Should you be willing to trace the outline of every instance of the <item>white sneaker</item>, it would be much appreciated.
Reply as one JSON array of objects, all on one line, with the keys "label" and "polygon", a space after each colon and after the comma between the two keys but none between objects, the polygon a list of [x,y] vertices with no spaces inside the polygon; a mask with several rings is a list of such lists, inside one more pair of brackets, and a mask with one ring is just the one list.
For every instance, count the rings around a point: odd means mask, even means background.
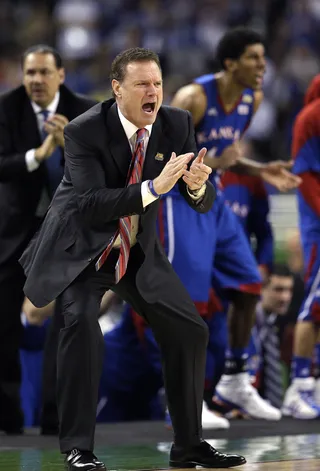
[{"label": "white sneaker", "polygon": [[[208,409],[207,405],[203,400],[202,417],[202,429],[213,429],[217,430],[222,429],[227,429],[231,426],[228,420],[224,418],[219,416],[213,412]],[[165,415],[165,424],[166,428],[172,430],[172,424],[168,408],[166,408]]]},{"label": "white sneaker", "polygon": [[281,419],[281,411],[275,408],[262,398],[259,395],[257,390],[251,385],[249,374],[247,373],[238,373],[240,374],[228,375],[223,375],[216,388],[216,394],[219,399],[233,407],[240,409],[251,417],[257,419],[273,420],[276,421]]},{"label": "white sneaker", "polygon": [[298,419],[307,420],[318,418],[320,412],[316,405],[314,398],[315,388],[315,379],[311,377],[307,378],[295,378],[287,390],[285,396],[282,408],[283,415],[287,416],[291,416]]},{"label": "white sneaker", "polygon": [[231,426],[229,422],[226,418],[219,416],[214,412],[208,409],[207,403],[203,402],[202,417],[202,428],[205,429],[227,429]]}]

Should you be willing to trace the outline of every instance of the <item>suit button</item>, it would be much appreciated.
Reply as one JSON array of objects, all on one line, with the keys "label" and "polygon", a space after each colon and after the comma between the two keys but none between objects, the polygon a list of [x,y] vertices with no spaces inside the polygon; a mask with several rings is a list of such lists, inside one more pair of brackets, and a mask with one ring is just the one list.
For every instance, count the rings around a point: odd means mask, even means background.
[{"label": "suit button", "polygon": [[88,260],[86,261],[91,262],[92,260],[92,258],[88,258]]}]

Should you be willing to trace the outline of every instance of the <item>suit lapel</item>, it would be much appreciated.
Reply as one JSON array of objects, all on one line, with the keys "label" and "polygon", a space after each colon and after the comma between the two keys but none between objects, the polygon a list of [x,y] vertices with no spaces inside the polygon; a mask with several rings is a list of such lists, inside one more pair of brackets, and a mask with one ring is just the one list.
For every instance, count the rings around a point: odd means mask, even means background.
[{"label": "suit lapel", "polygon": [[110,108],[107,113],[107,128],[109,132],[109,147],[111,155],[118,169],[123,176],[127,177],[129,167],[132,157],[132,155],[129,143],[118,114],[116,104],[113,104]]},{"label": "suit lapel", "polygon": [[37,119],[32,107],[31,103],[29,99],[26,94],[26,99],[25,99],[23,108],[22,109],[22,114],[20,122],[21,127],[20,128],[20,141],[24,143],[27,148],[32,148],[37,147],[41,145],[41,137],[38,128]]},{"label": "suit lapel", "polygon": [[76,117],[75,110],[75,102],[74,98],[75,98],[71,91],[64,85],[60,85],[60,95],[58,105],[56,111],[57,114],[61,114],[67,117],[70,121]]},{"label": "suit lapel", "polygon": [[[112,158],[123,177],[127,177],[129,167],[132,157],[131,149],[126,135],[122,125],[117,111],[117,107],[113,100],[105,102],[106,110],[106,123],[108,131],[108,145]],[[143,180],[155,178],[160,172],[170,157],[168,153],[170,149],[170,142],[168,136],[168,131],[164,122],[161,116],[161,109],[152,128],[148,144],[143,171]],[[155,157],[158,153],[163,155],[163,160],[156,160]]]},{"label": "suit lapel", "polygon": [[[165,164],[168,160],[169,141],[167,136],[166,129],[160,114],[158,114],[157,118],[152,128],[151,134],[149,139],[143,172],[143,180],[155,178],[161,171]],[[157,154],[162,154],[164,160],[159,160],[155,159]]]},{"label": "suit lapel", "polygon": [[56,111],[57,114],[61,114],[62,115],[67,116],[68,113],[66,111],[67,106],[66,105],[62,90],[60,90],[60,95],[58,105]]}]

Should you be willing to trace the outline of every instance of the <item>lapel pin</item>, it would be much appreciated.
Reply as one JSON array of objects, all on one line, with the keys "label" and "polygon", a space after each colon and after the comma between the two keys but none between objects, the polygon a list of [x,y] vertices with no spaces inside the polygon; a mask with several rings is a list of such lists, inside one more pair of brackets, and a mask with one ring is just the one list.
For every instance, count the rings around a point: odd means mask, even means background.
[{"label": "lapel pin", "polygon": [[159,161],[163,161],[164,159],[164,155],[161,153],[157,153],[155,156],[155,160]]}]

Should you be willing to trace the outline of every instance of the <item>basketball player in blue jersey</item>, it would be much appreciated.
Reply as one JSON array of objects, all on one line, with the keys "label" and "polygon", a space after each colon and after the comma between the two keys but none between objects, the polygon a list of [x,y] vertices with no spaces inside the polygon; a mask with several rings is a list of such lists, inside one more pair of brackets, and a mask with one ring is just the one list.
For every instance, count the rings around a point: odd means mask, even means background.
[{"label": "basketball player in blue jersey", "polygon": [[[261,277],[247,239],[231,209],[226,206],[222,191],[218,196],[212,210],[201,219],[191,213],[174,188],[163,200],[159,216],[159,233],[167,252],[170,261],[188,290],[200,313],[205,315],[208,309],[208,295],[211,284],[212,268],[214,264],[213,282],[223,288],[230,302],[229,314],[229,344],[224,374],[216,389],[220,399],[231,406],[240,408],[252,417],[273,420],[280,419],[281,413],[262,399],[252,386],[246,368],[247,349],[261,287]],[[223,37],[218,47],[218,56],[223,72],[198,78],[195,82],[179,90],[173,99],[172,105],[189,110],[195,123],[198,145],[208,148],[206,163],[216,171],[224,170],[236,164],[241,166],[243,171],[257,175],[280,190],[285,191],[297,187],[301,180],[289,172],[292,163],[279,162],[262,165],[242,157],[239,140],[249,125],[252,117],[263,99],[261,88],[265,69],[265,53],[262,38],[256,33],[246,29],[237,29],[229,32]],[[219,188],[218,172],[213,172],[215,182]]]}]

